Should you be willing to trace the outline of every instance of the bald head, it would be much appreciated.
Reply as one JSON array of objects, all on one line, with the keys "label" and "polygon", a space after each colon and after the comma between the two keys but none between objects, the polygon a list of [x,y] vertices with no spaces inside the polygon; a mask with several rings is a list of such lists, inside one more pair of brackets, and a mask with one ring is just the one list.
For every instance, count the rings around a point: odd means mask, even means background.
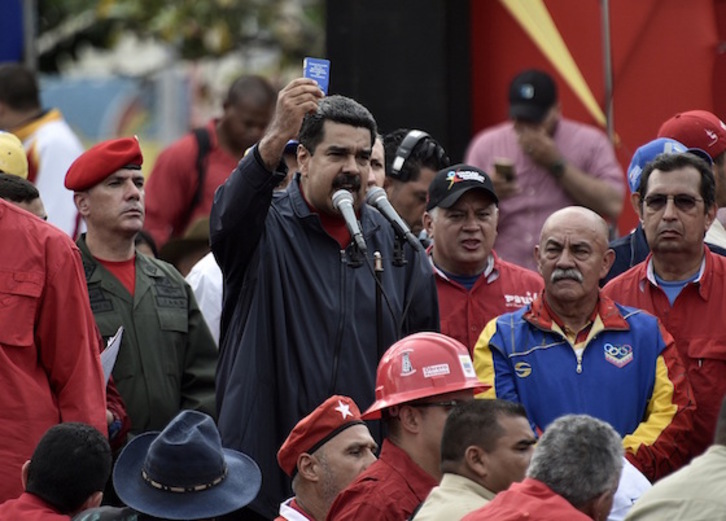
[{"label": "bald head", "polygon": [[598,300],[599,290],[599,280],[607,274],[614,259],[614,253],[608,244],[608,225],[597,213],[585,208],[573,206],[564,208],[554,213],[546,220],[541,232],[540,243],[535,248],[535,258],[545,282],[545,297],[555,311],[565,312],[565,307],[569,307],[569,312],[575,309],[587,315],[591,313]]},{"label": "bald head", "polygon": [[575,225],[582,229],[588,229],[593,232],[593,236],[607,248],[609,233],[609,228],[607,222],[599,215],[593,211],[587,208],[579,206],[569,206],[561,209],[551,214],[547,219],[543,225],[540,237],[541,244],[552,230],[558,230]]}]

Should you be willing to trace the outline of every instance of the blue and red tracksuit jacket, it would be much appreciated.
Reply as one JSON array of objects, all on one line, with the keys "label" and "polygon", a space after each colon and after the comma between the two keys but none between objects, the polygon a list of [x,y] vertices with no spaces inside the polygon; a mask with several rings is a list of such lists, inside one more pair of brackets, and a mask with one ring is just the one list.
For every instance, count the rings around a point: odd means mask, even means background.
[{"label": "blue and red tracksuit jacket", "polygon": [[[586,340],[575,346],[549,314],[543,295],[530,305],[515,312],[502,315],[487,324],[475,347],[474,362],[478,377],[493,387],[479,397],[499,398],[522,403],[536,432],[541,432],[555,419],[566,414],[587,414],[608,422],[621,434],[628,459],[650,479],[655,480],[681,467],[688,459],[688,439],[695,407],[689,382],[671,336],[653,316],[641,310],[623,306],[601,295],[594,321]],[[580,355],[575,347],[585,348]]]}]

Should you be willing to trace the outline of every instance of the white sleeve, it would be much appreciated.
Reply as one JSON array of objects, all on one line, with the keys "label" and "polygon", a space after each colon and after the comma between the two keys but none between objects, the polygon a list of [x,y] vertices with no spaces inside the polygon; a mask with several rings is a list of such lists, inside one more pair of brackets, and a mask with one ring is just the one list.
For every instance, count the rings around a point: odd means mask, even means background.
[{"label": "white sleeve", "polygon": [[211,252],[197,262],[186,277],[186,281],[192,288],[199,307],[217,345],[219,345],[220,323],[223,294],[223,280],[222,273]]},{"label": "white sleeve", "polygon": [[73,192],[65,188],[64,181],[67,170],[76,158],[82,154],[84,150],[79,140],[64,121],[53,121],[42,126],[35,135],[33,141],[30,145],[37,162],[38,170],[35,182],[48,215],[48,221],[56,226],[73,238],[73,234],[76,230],[77,212],[73,198]]},{"label": "white sleeve", "polygon": [[618,488],[615,494],[611,511],[607,521],[622,521],[634,504],[646,490],[651,489],[651,484],[643,474],[625,458],[623,458],[623,468]]}]

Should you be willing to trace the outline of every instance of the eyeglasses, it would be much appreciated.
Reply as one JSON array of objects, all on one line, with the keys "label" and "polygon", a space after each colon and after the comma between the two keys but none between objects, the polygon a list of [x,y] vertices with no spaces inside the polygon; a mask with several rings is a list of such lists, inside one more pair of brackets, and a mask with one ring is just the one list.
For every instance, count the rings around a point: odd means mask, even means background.
[{"label": "eyeglasses", "polygon": [[444,408],[448,412],[456,406],[465,402],[465,400],[449,400],[451,401],[433,402],[424,402],[412,404],[409,404],[414,407],[440,407]]},{"label": "eyeglasses", "polygon": [[646,197],[644,201],[646,206],[653,211],[658,211],[665,207],[669,199],[672,199],[676,208],[684,212],[687,212],[695,208],[697,202],[703,202],[703,198],[699,198],[686,194],[667,195],[659,194],[655,194]]}]

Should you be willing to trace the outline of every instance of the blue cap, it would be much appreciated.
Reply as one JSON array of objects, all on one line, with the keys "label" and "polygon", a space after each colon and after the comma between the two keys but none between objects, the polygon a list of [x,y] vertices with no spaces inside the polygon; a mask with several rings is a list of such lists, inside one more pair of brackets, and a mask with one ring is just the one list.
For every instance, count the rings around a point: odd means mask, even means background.
[{"label": "blue cap", "polygon": [[673,154],[690,153],[704,160],[709,166],[713,166],[713,161],[710,155],[700,148],[688,148],[680,142],[670,138],[658,138],[638,148],[634,154],[627,172],[628,182],[632,194],[638,191],[640,184],[641,175],[647,164],[654,160],[660,154]]},{"label": "blue cap", "polygon": [[658,138],[647,143],[638,148],[633,156],[627,171],[628,182],[631,193],[638,192],[642,172],[648,163],[652,161],[660,154],[679,154],[689,151],[685,145],[673,139],[667,138]]}]

